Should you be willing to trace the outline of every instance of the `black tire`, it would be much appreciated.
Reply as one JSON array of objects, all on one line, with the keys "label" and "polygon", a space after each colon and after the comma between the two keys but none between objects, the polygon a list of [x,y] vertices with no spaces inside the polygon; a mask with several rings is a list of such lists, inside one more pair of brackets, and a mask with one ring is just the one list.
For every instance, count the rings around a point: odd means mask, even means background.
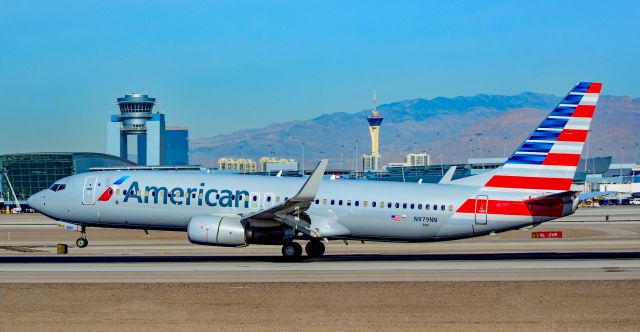
[{"label": "black tire", "polygon": [[76,240],[76,244],[78,248],[83,248],[87,247],[88,243],[88,240],[85,238],[79,238]]},{"label": "black tire", "polygon": [[282,254],[285,259],[294,261],[296,260],[300,260],[300,259],[302,255],[302,247],[299,243],[295,242],[288,242],[283,245],[282,250]]},{"label": "black tire", "polygon": [[315,258],[320,257],[324,254],[325,250],[325,247],[323,243],[319,241],[317,241],[311,240],[313,241],[309,241],[305,247],[305,251],[308,257],[311,258]]}]

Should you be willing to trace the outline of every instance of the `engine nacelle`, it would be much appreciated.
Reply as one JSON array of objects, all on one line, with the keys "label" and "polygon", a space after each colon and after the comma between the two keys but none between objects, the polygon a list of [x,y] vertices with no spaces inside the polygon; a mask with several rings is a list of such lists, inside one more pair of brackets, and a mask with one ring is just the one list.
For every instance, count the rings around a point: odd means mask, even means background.
[{"label": "engine nacelle", "polygon": [[218,246],[238,247],[247,245],[245,225],[240,218],[228,217],[206,216],[193,216],[189,222],[187,231],[190,242],[196,244]]}]

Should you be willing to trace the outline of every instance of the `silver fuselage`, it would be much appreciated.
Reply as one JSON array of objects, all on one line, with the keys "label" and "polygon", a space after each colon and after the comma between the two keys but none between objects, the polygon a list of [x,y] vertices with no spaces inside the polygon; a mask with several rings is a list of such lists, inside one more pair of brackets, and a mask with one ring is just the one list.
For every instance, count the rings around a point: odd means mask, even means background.
[{"label": "silver fuselage", "polygon": [[[65,189],[58,191],[47,189],[36,194],[28,201],[32,207],[55,219],[80,225],[121,228],[174,230],[185,231],[192,217],[201,215],[236,216],[270,207],[292,197],[303,184],[305,178],[272,177],[245,175],[215,175],[203,173],[191,173],[148,171],[107,171],[79,174],[65,178],[55,183],[65,184]],[[432,184],[339,180],[323,180],[314,202],[307,212],[314,227],[326,238],[361,239],[375,239],[389,241],[431,241],[470,237],[519,228],[553,219],[549,217],[495,214],[485,210],[481,213],[457,212],[466,201],[480,196],[495,199],[521,200],[544,193],[501,191],[483,192],[480,186],[452,184]],[[112,184],[125,175],[128,179],[117,186]],[[254,226],[269,226],[267,221]]]}]

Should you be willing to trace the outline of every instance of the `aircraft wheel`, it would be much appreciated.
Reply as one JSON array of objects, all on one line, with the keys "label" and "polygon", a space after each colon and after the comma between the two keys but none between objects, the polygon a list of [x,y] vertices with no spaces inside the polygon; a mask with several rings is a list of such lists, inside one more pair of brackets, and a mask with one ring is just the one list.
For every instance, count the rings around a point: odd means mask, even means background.
[{"label": "aircraft wheel", "polygon": [[311,240],[313,241],[309,241],[305,247],[305,251],[308,257],[313,258],[321,257],[325,252],[325,246],[322,242],[315,240]]},{"label": "aircraft wheel", "polygon": [[85,248],[88,244],[88,240],[85,238],[81,238],[83,237],[76,239],[76,244],[78,248]]},{"label": "aircraft wheel", "polygon": [[302,247],[299,243],[295,242],[288,242],[283,245],[282,250],[282,254],[285,259],[290,260],[298,260],[301,258],[302,252]]}]

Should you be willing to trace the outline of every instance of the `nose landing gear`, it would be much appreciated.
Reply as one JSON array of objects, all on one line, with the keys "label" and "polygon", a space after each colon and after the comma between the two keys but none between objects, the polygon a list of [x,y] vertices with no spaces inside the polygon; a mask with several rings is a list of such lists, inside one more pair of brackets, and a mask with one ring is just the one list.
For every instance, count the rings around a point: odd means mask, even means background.
[{"label": "nose landing gear", "polygon": [[76,244],[78,248],[83,248],[87,247],[88,243],[88,239],[86,237],[86,227],[84,226],[82,226],[81,231],[81,237],[76,240]]}]

